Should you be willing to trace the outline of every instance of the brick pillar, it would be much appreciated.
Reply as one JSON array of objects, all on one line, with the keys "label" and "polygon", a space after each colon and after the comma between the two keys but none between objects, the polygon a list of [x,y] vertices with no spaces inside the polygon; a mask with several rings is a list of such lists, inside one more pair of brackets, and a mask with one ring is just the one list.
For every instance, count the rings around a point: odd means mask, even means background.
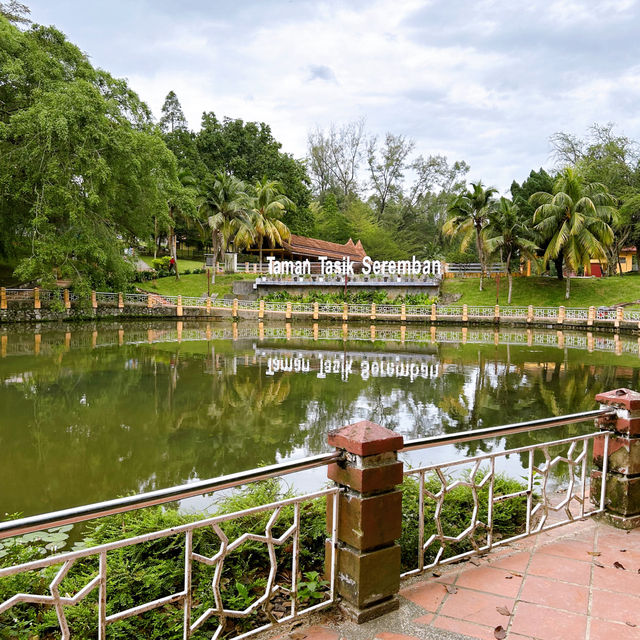
[{"label": "brick pillar", "polygon": [[179,295],[177,296],[176,315],[180,318],[183,314],[182,297],[183,296]]},{"label": "brick pillar", "polygon": [[594,306],[590,306],[588,310],[588,313],[587,326],[593,326],[594,321],[595,317],[595,308]]},{"label": "brick pillar", "polygon": [[[622,388],[596,395],[596,400],[601,403],[601,408],[613,407],[616,412],[612,417],[606,416],[598,420],[601,431],[610,431],[606,463],[605,519],[612,525],[625,529],[640,527],[640,393]],[[605,438],[601,436],[594,443],[594,463],[596,468],[592,473],[592,484],[591,499],[596,504],[600,503],[602,480],[605,452]]]},{"label": "brick pillar", "polygon": [[[396,488],[403,481],[403,463],[397,460],[397,452],[404,445],[402,436],[369,421],[362,421],[329,433],[328,443],[340,450],[343,455],[340,461],[329,466],[328,476],[343,488],[339,498],[339,512],[337,554],[337,592],[342,598],[342,606],[348,615],[359,624],[399,608],[398,598],[401,552],[396,540],[400,537],[402,524],[402,492]],[[332,521],[332,501],[328,501],[328,522]],[[328,540],[326,558],[331,558],[330,544]]]},{"label": "brick pillar", "polygon": [[238,299],[234,297],[232,304],[232,317],[237,319],[238,315]]},{"label": "brick pillar", "polygon": [[500,309],[499,305],[496,304],[494,307],[494,320],[495,322],[499,322],[500,318]]},{"label": "brick pillar", "polygon": [[566,310],[564,306],[560,306],[558,309],[557,323],[559,324],[563,324],[565,319],[565,314]]},{"label": "brick pillar", "polygon": [[313,305],[313,320],[318,320],[319,314],[319,304],[316,302],[314,302]]},{"label": "brick pillar", "polygon": [[37,309],[41,309],[40,291],[38,287],[34,288],[34,309],[39,310]]},{"label": "brick pillar", "polygon": [[259,302],[259,306],[258,315],[259,320],[264,320],[265,306],[264,300],[260,300]]},{"label": "brick pillar", "polygon": [[91,294],[91,303],[92,309],[97,309],[97,296],[95,291],[92,291]]},{"label": "brick pillar", "polygon": [[4,287],[0,287],[0,309],[5,310],[7,309],[7,303],[6,288]]},{"label": "brick pillar", "polygon": [[373,322],[374,321],[376,320],[376,305],[377,304],[373,303],[371,305],[371,313],[370,318]]},{"label": "brick pillar", "polygon": [[431,307],[431,321],[434,322],[436,321],[437,317],[437,308],[436,304],[432,304]]},{"label": "brick pillar", "polygon": [[69,290],[65,288],[63,292],[64,308],[68,310],[71,306],[70,299]]},{"label": "brick pillar", "polygon": [[118,293],[118,308],[122,309],[124,306],[124,302],[122,293]]},{"label": "brick pillar", "polygon": [[466,304],[464,304],[462,310],[462,321],[464,322],[468,321],[468,308]]},{"label": "brick pillar", "polygon": [[531,305],[528,306],[527,317],[527,323],[529,323],[529,324],[533,322],[534,316],[533,306]]}]

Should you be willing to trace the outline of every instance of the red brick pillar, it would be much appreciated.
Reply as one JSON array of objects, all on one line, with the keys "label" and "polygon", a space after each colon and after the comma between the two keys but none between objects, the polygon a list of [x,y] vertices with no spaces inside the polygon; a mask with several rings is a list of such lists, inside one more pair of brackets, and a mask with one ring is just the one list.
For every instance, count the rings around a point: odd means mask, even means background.
[{"label": "red brick pillar", "polygon": [[[328,443],[342,451],[344,459],[329,466],[328,476],[344,489],[339,498],[337,565],[337,592],[342,598],[341,605],[349,617],[360,624],[398,608],[398,595],[401,567],[401,552],[396,540],[400,537],[402,524],[402,492],[396,488],[403,480],[403,463],[397,460],[397,453],[403,446],[403,437],[370,421],[362,421],[331,432],[328,438]],[[329,500],[328,522],[332,521],[332,504]]]},{"label": "red brick pillar", "polygon": [[[605,518],[611,524],[620,528],[631,529],[640,526],[640,393],[626,389],[619,389],[596,395],[596,400],[601,403],[601,408],[614,408],[616,413],[599,419],[600,429],[610,431],[607,455],[605,499]],[[598,437],[594,444],[594,462],[595,468],[592,474],[592,500],[598,505],[600,500],[605,451],[605,437]]]}]

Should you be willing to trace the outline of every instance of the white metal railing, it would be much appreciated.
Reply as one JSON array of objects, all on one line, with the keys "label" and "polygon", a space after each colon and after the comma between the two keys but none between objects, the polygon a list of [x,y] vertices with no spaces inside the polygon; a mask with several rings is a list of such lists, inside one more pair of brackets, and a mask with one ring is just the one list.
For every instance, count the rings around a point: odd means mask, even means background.
[{"label": "white metal railing", "polygon": [[473,306],[468,306],[467,311],[469,317],[473,317],[492,318],[495,316],[495,309],[491,307]]},{"label": "white metal railing", "polygon": [[558,308],[552,308],[534,307],[534,317],[536,318],[553,319],[557,319],[559,311]]},{"label": "white metal railing", "polygon": [[[481,273],[481,263],[447,263],[445,269],[447,273]],[[493,263],[485,266],[485,273],[506,273],[506,266],[502,263]]]}]

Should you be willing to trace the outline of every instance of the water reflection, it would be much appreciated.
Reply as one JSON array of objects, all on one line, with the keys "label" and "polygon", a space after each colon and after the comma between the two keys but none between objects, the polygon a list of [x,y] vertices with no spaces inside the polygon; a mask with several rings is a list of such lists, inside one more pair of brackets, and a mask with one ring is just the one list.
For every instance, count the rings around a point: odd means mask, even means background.
[{"label": "water reflection", "polygon": [[[0,459],[1,513],[37,513],[232,472],[326,450],[326,432],[359,419],[373,420],[410,438],[454,432],[595,408],[594,394],[620,385],[638,389],[638,342],[636,338],[519,330],[340,326],[334,327],[204,323],[130,322],[78,326],[4,329],[0,336]],[[576,425],[552,431],[517,435],[416,454],[410,462],[447,460],[458,456],[517,447],[592,430],[593,425]],[[523,461],[514,455],[508,470],[517,474]]]}]

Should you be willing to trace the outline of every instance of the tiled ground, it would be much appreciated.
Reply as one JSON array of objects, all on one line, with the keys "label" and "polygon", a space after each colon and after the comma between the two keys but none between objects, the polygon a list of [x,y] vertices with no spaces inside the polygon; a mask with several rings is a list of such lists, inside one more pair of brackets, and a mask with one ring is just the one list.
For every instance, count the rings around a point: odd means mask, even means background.
[{"label": "tiled ground", "polygon": [[300,627],[281,638],[297,640],[412,640],[430,638],[460,638],[460,634],[484,640],[496,640],[495,628],[502,625],[509,640],[640,640],[640,528],[628,533],[588,519],[495,551],[482,559],[444,568],[439,576],[425,575],[403,586],[400,611],[359,627],[347,622],[326,622],[314,627]]}]

